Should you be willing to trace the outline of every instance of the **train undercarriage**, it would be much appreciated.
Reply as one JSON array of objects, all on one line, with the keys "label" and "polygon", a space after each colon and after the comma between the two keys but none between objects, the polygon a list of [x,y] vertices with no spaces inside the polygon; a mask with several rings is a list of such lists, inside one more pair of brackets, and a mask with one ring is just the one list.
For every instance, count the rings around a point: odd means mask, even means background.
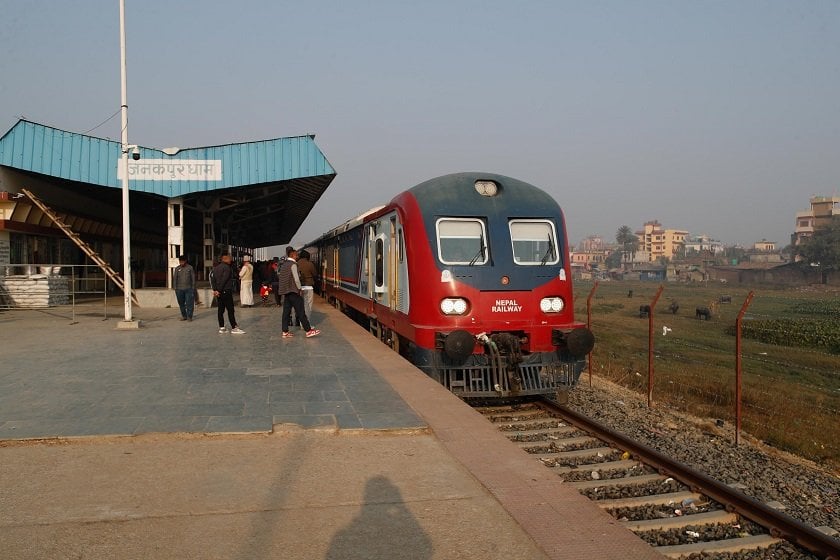
[{"label": "train undercarriage", "polygon": [[[524,398],[546,394],[561,402],[566,402],[568,393],[576,384],[587,360],[573,357],[567,352],[549,352],[527,353],[520,351],[520,333],[483,333],[477,336],[461,331],[438,335],[435,350],[421,348],[377,320],[349,306],[340,300],[331,298],[334,305],[377,338],[455,394],[462,398],[487,400]],[[484,348],[484,354],[472,353],[477,340]],[[452,349],[453,344],[462,347],[463,356],[452,358],[459,351]]]}]

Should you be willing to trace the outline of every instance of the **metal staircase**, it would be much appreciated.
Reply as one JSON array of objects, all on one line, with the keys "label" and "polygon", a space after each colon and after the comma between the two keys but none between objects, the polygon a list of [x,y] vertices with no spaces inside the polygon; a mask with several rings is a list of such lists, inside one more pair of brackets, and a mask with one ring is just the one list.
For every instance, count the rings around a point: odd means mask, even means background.
[{"label": "metal staircase", "polygon": [[[125,294],[126,288],[123,278],[89,246],[66,224],[61,219],[52,209],[47,206],[29,190],[21,188],[21,192],[27,196],[32,202],[36,206],[82,250]],[[135,292],[131,289],[131,299],[134,304],[139,305]]]}]

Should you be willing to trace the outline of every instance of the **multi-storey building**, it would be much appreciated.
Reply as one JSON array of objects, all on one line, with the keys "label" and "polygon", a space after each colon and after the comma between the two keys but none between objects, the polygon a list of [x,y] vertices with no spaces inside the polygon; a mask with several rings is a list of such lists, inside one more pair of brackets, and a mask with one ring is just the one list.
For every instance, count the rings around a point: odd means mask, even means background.
[{"label": "multi-storey building", "polygon": [[700,254],[701,253],[707,252],[713,255],[723,254],[724,250],[724,247],[721,241],[712,239],[711,237],[705,234],[701,234],[692,238],[687,238],[684,244],[687,253],[692,252]]},{"label": "multi-storey building", "polygon": [[572,266],[589,270],[592,268],[600,268],[605,261],[609,253],[601,237],[597,235],[591,235],[581,241],[578,245],[576,249],[570,252],[570,258]]},{"label": "multi-storey building", "polygon": [[599,268],[605,261],[608,253],[602,249],[597,251],[572,251],[570,254],[570,258],[572,266],[582,267],[589,270],[594,265]]},{"label": "multi-storey building", "polygon": [[687,231],[671,229],[663,229],[661,224],[658,221],[654,220],[645,223],[643,229],[636,232],[639,242],[638,253],[647,253],[649,262],[654,262],[662,258],[672,259],[683,249],[688,232]]},{"label": "multi-storey building", "polygon": [[776,250],[776,246],[775,242],[773,242],[762,239],[762,241],[754,243],[753,250],[757,252],[767,253],[768,252],[773,252]]},{"label": "multi-storey building", "polygon": [[597,235],[591,235],[580,241],[577,247],[577,251],[582,252],[603,251],[605,248],[603,240],[601,236]]},{"label": "multi-storey building", "polygon": [[836,196],[829,197],[825,196],[815,196],[810,199],[810,205],[811,207],[809,211],[801,211],[796,213],[796,228],[791,240],[793,245],[800,245],[803,240],[811,236],[816,228],[827,226],[833,216],[840,215],[840,197]]}]

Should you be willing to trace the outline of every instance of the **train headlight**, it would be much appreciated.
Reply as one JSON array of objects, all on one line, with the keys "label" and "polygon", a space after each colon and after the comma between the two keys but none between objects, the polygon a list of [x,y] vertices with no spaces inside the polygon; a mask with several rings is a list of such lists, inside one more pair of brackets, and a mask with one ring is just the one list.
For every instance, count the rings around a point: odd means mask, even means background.
[{"label": "train headlight", "polygon": [[542,312],[547,313],[559,313],[564,309],[565,305],[561,297],[548,297],[541,299],[540,304],[540,308]]},{"label": "train headlight", "polygon": [[498,187],[496,183],[492,181],[483,180],[475,181],[475,188],[477,192],[483,196],[494,197],[498,192]]},{"label": "train headlight", "polygon": [[465,314],[468,308],[468,304],[466,300],[462,298],[446,298],[441,301],[440,306],[441,311],[446,315],[461,315]]}]

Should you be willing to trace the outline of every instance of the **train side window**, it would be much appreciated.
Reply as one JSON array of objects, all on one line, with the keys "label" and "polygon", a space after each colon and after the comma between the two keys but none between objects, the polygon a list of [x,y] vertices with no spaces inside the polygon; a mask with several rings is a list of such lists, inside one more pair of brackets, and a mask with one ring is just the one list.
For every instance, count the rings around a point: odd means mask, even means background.
[{"label": "train side window", "polygon": [[486,264],[489,259],[489,250],[486,239],[485,225],[482,220],[469,218],[440,218],[436,224],[437,234],[438,256],[441,263],[451,265],[479,265]]},{"label": "train side window", "polygon": [[375,271],[375,286],[378,288],[382,288],[384,284],[384,245],[382,237],[376,239],[375,244],[375,263],[374,267]]},{"label": "train side window", "polygon": [[557,238],[553,222],[546,220],[529,220],[519,219],[509,221],[510,232],[513,251],[514,263],[522,265],[553,265],[560,262]]}]

